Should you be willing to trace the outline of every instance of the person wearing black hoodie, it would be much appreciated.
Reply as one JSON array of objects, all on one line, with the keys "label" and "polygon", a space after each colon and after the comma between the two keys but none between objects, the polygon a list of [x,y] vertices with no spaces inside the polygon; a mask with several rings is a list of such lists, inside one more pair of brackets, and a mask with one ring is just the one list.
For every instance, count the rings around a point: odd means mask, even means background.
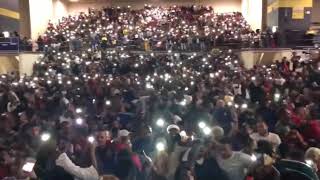
[{"label": "person wearing black hoodie", "polygon": [[115,171],[115,175],[121,180],[136,180],[137,173],[137,169],[135,167],[133,162],[131,158],[131,152],[126,149],[124,149],[119,152],[117,156],[118,160],[117,167],[116,165]]}]

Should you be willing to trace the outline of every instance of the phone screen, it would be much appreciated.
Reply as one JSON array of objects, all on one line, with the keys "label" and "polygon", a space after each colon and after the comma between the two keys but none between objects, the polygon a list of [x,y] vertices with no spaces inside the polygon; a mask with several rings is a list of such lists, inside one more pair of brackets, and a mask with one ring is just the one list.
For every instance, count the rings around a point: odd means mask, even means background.
[{"label": "phone screen", "polygon": [[34,167],[35,163],[31,162],[27,162],[23,165],[22,169],[23,171],[28,172],[32,172]]}]

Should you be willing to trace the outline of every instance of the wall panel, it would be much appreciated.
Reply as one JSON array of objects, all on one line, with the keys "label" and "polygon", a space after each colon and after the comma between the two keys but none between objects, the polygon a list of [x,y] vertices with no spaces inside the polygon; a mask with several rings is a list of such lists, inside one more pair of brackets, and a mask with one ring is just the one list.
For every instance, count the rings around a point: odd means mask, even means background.
[{"label": "wall panel", "polygon": [[18,10],[19,12],[19,0],[0,0],[0,31],[8,31],[12,32],[15,31],[19,31],[19,20],[20,16]]}]

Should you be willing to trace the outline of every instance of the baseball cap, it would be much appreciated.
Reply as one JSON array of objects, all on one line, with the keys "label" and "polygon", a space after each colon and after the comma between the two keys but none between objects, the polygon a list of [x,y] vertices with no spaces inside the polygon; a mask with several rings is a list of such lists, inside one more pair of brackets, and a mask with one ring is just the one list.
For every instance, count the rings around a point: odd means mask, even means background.
[{"label": "baseball cap", "polygon": [[130,132],[128,130],[124,129],[123,129],[119,131],[119,137],[122,137],[129,136]]},{"label": "baseball cap", "polygon": [[171,129],[175,129],[179,131],[180,131],[180,130],[179,126],[175,125],[176,124],[172,124],[168,126],[167,129],[168,134]]}]

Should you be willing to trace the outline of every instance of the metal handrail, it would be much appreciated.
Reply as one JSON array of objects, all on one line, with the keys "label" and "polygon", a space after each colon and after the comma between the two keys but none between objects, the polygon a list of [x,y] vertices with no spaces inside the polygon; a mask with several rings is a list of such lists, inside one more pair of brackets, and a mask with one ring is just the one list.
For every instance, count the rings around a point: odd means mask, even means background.
[{"label": "metal handrail", "polygon": [[[60,49],[70,50],[72,46],[70,42],[65,46],[63,45],[56,48],[51,45],[47,45],[43,44],[43,46],[39,47],[33,47],[34,43],[26,45],[22,43],[20,39],[16,37],[10,38],[0,38],[0,53],[6,53],[35,52],[45,52],[49,49],[54,49],[57,51]],[[204,50],[199,47],[191,47],[193,48],[188,47],[184,50],[181,50],[180,44],[176,44],[171,50],[173,51],[184,52],[207,51],[211,51],[211,49],[216,48],[222,48],[231,47],[234,49],[240,49],[245,51],[248,50],[253,50],[257,51],[262,50],[274,50],[274,48],[256,47],[249,41],[243,41],[241,42],[227,43],[210,44],[206,44],[206,49]],[[128,44],[124,44],[120,43],[115,45],[108,45],[104,48],[98,45],[98,49],[102,49],[123,48],[126,50],[133,51],[144,51],[143,43],[139,44],[134,44],[132,43]],[[159,51],[168,51],[165,46],[159,47],[153,44],[150,44],[150,51],[158,52]],[[80,45],[82,46],[76,50],[78,51],[84,51],[92,48],[90,42],[86,41]],[[280,48],[287,50],[292,48]],[[9,46],[12,46],[10,50]]]}]

